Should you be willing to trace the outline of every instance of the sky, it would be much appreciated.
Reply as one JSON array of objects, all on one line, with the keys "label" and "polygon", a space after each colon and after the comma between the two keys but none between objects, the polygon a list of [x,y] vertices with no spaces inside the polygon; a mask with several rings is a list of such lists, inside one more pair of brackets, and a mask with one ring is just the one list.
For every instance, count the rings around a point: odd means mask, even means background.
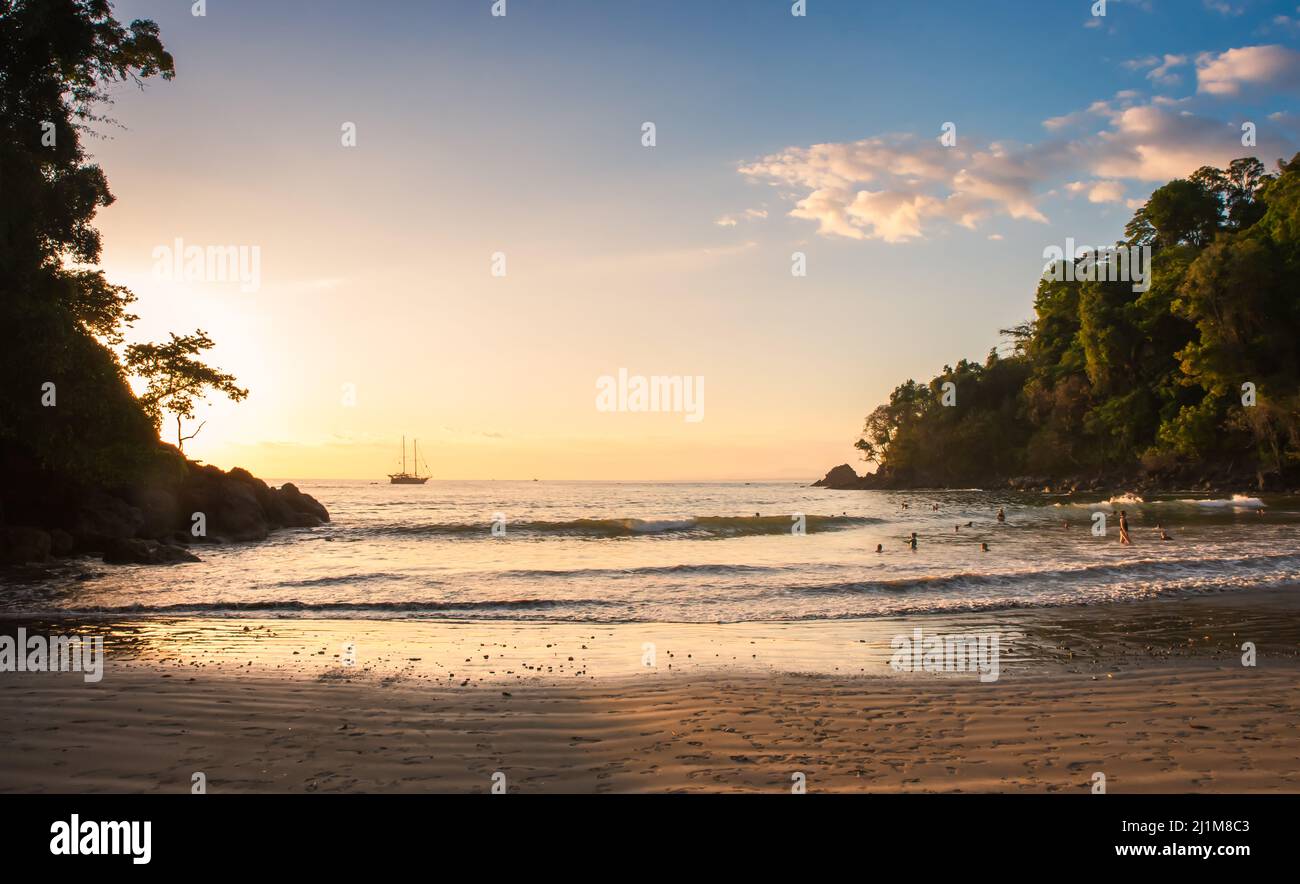
[{"label": "sky", "polygon": [[[808,0],[799,16],[792,0],[505,0],[440,1],[208,0],[200,17],[186,0],[118,0],[118,19],[153,18],[176,62],[176,79],[113,88],[115,126],[86,142],[118,201],[98,214],[107,276],[138,295],[130,342],[204,329],[216,343],[209,358],[251,391],[242,403],[211,399],[187,455],[270,478],[382,478],[399,467],[401,438],[420,439],[421,470],[441,479],[814,480],[839,462],[865,469],[853,449],[865,416],[899,384],[1004,344],[997,331],[1028,319],[1047,247],[1113,242],[1154,187],[1203,166],[1255,154],[1269,165],[1300,150],[1300,9],[1294,0],[1109,0],[1100,16],[1094,0],[891,3]],[[640,411],[635,396],[604,408],[597,394],[623,370],[629,379],[666,377],[696,394],[675,410]],[[175,274],[176,240],[185,248],[243,247],[248,275],[222,281],[215,257]]]}]

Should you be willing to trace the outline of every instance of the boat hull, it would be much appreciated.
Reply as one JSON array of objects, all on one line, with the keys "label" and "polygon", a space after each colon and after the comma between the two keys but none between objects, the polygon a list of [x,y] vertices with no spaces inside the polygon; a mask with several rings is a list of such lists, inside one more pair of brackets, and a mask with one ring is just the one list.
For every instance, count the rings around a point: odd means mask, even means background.
[{"label": "boat hull", "polygon": [[407,485],[424,484],[428,481],[428,477],[422,477],[395,475],[390,477],[390,484],[401,485]]}]

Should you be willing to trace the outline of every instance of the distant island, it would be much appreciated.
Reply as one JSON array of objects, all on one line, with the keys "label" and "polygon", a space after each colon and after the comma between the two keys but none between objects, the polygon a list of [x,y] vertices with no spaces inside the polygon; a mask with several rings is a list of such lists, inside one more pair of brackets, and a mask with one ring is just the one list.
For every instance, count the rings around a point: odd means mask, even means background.
[{"label": "distant island", "polygon": [[[160,343],[124,344],[124,330],[138,318],[129,311],[136,297],[96,269],[102,245],[92,222],[98,209],[115,201],[102,169],[88,158],[81,141],[98,124],[114,122],[100,112],[116,86],[175,74],[153,21],[117,22],[107,4],[41,3],[7,9],[6,49],[0,69],[0,176],[5,192],[0,204],[0,422],[0,564],[43,562],[53,556],[95,553],[110,563],[171,563],[198,560],[186,547],[194,543],[259,540],[276,528],[316,526],[330,519],[325,507],[290,484],[274,490],[242,469],[224,471],[186,459],[182,448],[204,425],[185,431],[198,405],[210,391],[240,400],[248,394],[233,377],[206,364],[198,357],[214,344],[201,329]],[[175,422],[176,446],[159,441],[165,414]],[[136,396],[129,378],[139,378],[144,389]]]},{"label": "distant island", "polygon": [[[848,463],[833,468],[816,486],[834,488],[1012,488],[1041,491],[1176,489],[1281,491],[1300,488],[1300,158],[1300,153],[1270,174],[1257,158],[1236,159],[1224,170],[1208,167],[1159,187],[1133,217],[1115,249],[1065,258],[1048,266],[1038,287],[1032,320],[1002,332],[1013,344],[1009,356],[992,349],[983,363],[962,360],[923,385],[909,379],[868,416],[856,447],[876,470],[862,477]],[[1151,257],[1145,284],[1135,285],[1115,256],[1126,257],[1136,248]]]}]

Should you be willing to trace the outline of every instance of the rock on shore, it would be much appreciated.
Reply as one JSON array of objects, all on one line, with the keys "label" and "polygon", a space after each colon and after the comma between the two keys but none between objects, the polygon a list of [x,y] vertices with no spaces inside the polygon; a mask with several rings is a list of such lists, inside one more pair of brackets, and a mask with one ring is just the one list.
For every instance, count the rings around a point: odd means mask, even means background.
[{"label": "rock on shore", "polygon": [[8,487],[0,488],[0,565],[47,561],[53,556],[98,555],[107,563],[170,564],[200,560],[184,547],[194,543],[260,541],[279,528],[313,528],[330,520],[325,506],[290,483],[275,489],[239,467],[230,471],[186,461],[182,473],[113,489],[80,487],[46,476],[26,481],[9,471]]},{"label": "rock on shore", "polygon": [[831,469],[824,478],[814,483],[812,487],[821,487],[839,490],[857,489],[863,487],[863,477],[859,477],[853,468],[848,464],[842,464]]},{"label": "rock on shore", "polygon": [[[1167,492],[1183,492],[1228,494],[1249,491],[1256,493],[1265,490],[1279,492],[1287,489],[1268,485],[1265,477],[1231,464],[1212,470],[1188,466],[1161,470],[1134,469],[1102,471],[1066,476],[1028,475],[1007,477],[996,475],[966,478],[960,481],[947,481],[943,478],[896,471],[884,466],[874,473],[859,476],[849,464],[840,464],[811,486],[839,490],[936,490],[977,487],[985,489],[1054,494],[1095,493],[1118,494],[1122,493],[1145,494]],[[1290,493],[1300,493],[1296,488]]]}]

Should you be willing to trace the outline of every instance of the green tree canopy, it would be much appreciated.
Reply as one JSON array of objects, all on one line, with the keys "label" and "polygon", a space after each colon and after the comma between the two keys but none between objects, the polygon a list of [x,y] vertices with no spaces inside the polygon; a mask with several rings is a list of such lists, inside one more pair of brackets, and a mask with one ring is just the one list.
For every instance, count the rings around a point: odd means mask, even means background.
[{"label": "green tree canopy", "polygon": [[[980,366],[962,361],[924,385],[908,380],[868,417],[858,448],[887,477],[904,484],[991,484],[1016,475],[1071,476],[1117,470],[1170,469],[1196,472],[1219,467],[1254,470],[1261,485],[1300,475],[1300,248],[1300,154],[1270,176],[1256,158],[1238,159],[1222,170],[1207,167],[1158,188],[1126,227],[1127,245],[1153,248],[1150,288],[1140,293],[1125,281],[1041,279],[1031,320],[1003,333],[1012,341],[1011,354]],[[947,380],[956,383],[957,405],[945,408],[936,393]]]}]

